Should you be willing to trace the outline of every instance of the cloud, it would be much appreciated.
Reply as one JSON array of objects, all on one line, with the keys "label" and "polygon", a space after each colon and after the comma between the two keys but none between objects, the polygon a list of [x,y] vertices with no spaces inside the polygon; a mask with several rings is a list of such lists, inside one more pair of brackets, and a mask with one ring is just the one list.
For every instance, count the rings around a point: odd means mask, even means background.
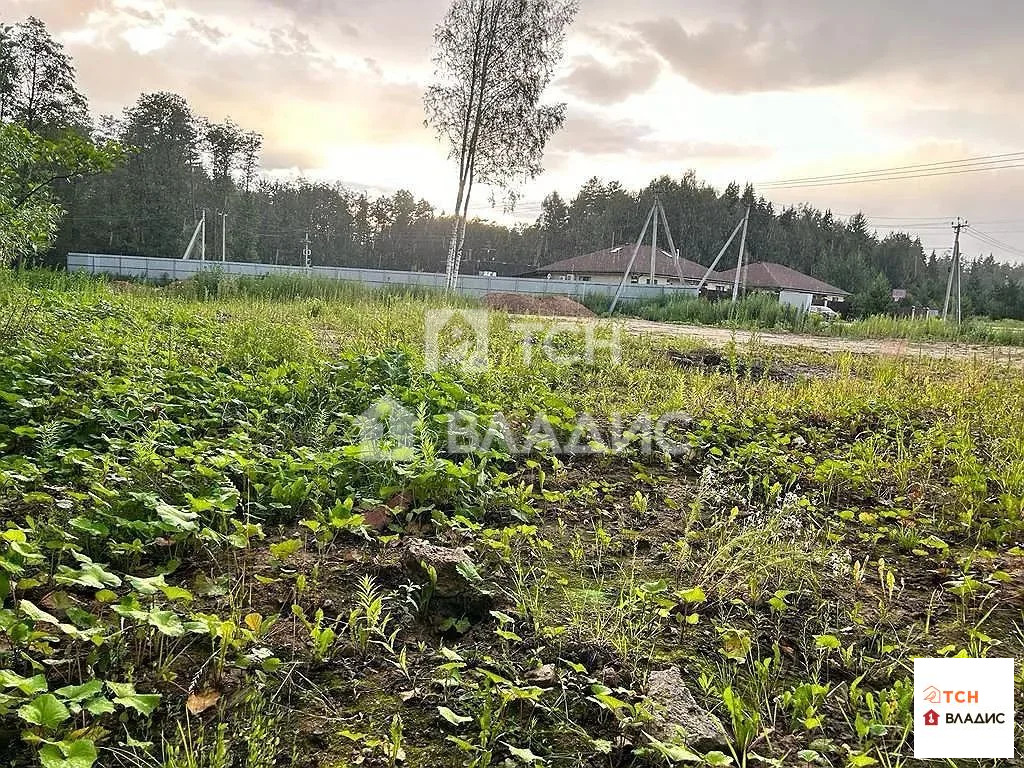
[{"label": "cloud", "polygon": [[557,83],[576,97],[588,102],[605,106],[619,103],[634,95],[646,92],[657,81],[662,69],[661,59],[642,50],[638,55],[606,63],[591,55],[585,55],[574,58],[570,73]]},{"label": "cloud", "polygon": [[630,119],[603,118],[599,113],[583,113],[578,110],[569,116],[563,129],[551,142],[551,148],[554,153],[599,156],[638,156],[651,160],[675,164],[688,161],[746,161],[768,158],[773,152],[767,147],[698,140],[668,139],[659,136],[654,128]]},{"label": "cloud", "polygon": [[226,35],[223,19],[190,15],[179,10],[165,11],[146,21],[118,14],[94,20],[90,41],[68,45],[77,65],[80,87],[88,94],[96,112],[117,113],[135,101],[140,93],[167,90],[183,95],[198,114],[220,121],[229,116],[245,128],[260,131],[265,137],[264,168],[324,169],[336,148],[370,143],[384,147],[423,138],[421,88],[416,82],[397,80],[372,57],[340,56],[330,47],[313,42],[305,29],[281,18],[277,26],[262,29],[242,26]]},{"label": "cloud", "polygon": [[801,88],[837,84],[872,75],[900,73],[927,82],[940,82],[944,79],[969,80],[986,89],[1013,87],[1006,66],[1019,56],[1019,30],[1024,28],[1024,4],[1012,0],[992,0],[981,13],[976,6],[956,0],[934,0],[915,13],[904,4],[883,0],[864,0],[855,4],[842,0],[744,0],[722,2],[717,14],[703,21],[666,16],[627,24],[680,75],[709,90],[736,93]]}]

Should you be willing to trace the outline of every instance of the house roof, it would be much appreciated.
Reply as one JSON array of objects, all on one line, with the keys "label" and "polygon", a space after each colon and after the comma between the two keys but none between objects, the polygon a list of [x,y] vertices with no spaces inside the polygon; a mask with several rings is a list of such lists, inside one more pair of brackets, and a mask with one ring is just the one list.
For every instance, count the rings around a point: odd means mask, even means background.
[{"label": "house roof", "polygon": [[[761,288],[775,290],[787,290],[818,295],[847,296],[848,292],[842,289],[783,265],[771,262],[757,262],[744,267],[746,285],[753,288]],[[720,278],[730,281],[735,280],[736,268],[721,273]]]},{"label": "house roof", "polygon": [[[624,273],[633,253],[634,245],[623,245],[555,262],[538,268],[536,273],[568,273],[585,275],[590,274]],[[679,257],[679,272],[675,267],[672,256],[669,252],[659,248],[656,254],[655,273],[657,277],[670,278],[678,278],[680,271],[685,279],[699,281],[707,271],[706,267],[684,258]],[[645,245],[640,248],[633,266],[633,274],[650,274],[651,246]],[[718,273],[711,273],[709,280],[716,282],[720,281]]]}]

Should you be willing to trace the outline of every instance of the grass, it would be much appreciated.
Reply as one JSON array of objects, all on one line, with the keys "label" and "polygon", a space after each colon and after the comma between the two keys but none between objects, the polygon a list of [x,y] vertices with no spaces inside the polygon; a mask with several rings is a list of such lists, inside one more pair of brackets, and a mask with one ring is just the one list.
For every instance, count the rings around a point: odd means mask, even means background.
[{"label": "grass", "polygon": [[[639,301],[625,302],[621,305],[620,314],[638,317],[646,320],[729,327],[740,329],[776,329],[794,332],[812,332],[822,324],[819,318],[799,311],[795,308],[781,304],[773,295],[755,293],[743,298],[734,304],[729,301],[711,301],[701,298],[666,297],[655,301]],[[597,297],[587,302],[594,312],[603,313],[607,311],[607,301]]]},{"label": "grass", "polygon": [[[664,298],[656,301],[628,302],[622,305],[620,314],[653,321],[704,325],[749,330],[772,330],[803,334],[864,339],[902,339],[914,341],[942,341],[1009,346],[1024,346],[1024,327],[1016,321],[995,321],[985,318],[970,318],[960,325],[937,318],[925,319],[898,318],[890,315],[879,315],[848,321],[828,321],[819,316],[801,312],[795,308],[783,305],[772,295],[755,293],[741,299],[735,304],[728,301],[712,302],[702,298]],[[607,302],[597,297],[586,301],[590,309],[600,314],[607,312]]]},{"label": "grass", "polygon": [[[912,766],[912,659],[916,656],[1024,656],[1020,584],[1024,578],[1024,374],[1016,368],[975,361],[831,356],[731,345],[722,371],[685,366],[667,354],[686,342],[624,337],[621,363],[583,358],[580,339],[559,338],[557,360],[523,353],[522,328],[501,313],[491,316],[487,369],[426,368],[427,312],[466,306],[438,295],[382,295],[345,287],[274,281],[138,289],[65,274],[0,274],[0,753],[13,765],[272,766],[709,765]],[[550,438],[564,445],[586,424],[591,451],[575,456],[538,446],[523,455],[498,442],[471,454],[452,451],[446,416],[456,411],[519,433],[544,413]],[[657,730],[658,703],[647,698],[649,674],[677,668],[696,702],[726,727],[722,743],[701,746]],[[642,427],[618,430],[621,450],[604,437],[643,414],[682,414],[669,429],[680,450],[644,452]],[[405,412],[414,440],[375,434],[369,453],[364,415],[383,414],[395,425]],[[789,368],[798,374],[780,379],[750,372]]]}]

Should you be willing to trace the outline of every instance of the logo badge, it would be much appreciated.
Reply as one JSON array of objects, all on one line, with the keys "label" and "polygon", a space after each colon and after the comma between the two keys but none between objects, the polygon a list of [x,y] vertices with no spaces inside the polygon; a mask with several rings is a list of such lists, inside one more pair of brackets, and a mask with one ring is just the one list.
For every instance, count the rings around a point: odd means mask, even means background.
[{"label": "logo badge", "polygon": [[1013,759],[1014,753],[1014,659],[915,658],[915,717],[914,756],[918,759]]}]

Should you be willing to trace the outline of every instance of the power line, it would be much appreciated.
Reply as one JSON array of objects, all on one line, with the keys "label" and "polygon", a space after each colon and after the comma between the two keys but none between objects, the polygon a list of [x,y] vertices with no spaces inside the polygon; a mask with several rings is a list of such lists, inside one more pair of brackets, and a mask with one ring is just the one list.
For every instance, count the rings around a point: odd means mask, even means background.
[{"label": "power line", "polygon": [[1006,243],[982,231],[973,228],[969,233],[976,238],[989,245],[1000,249],[1005,250],[1020,256],[1024,256],[1024,251],[1016,247]]},{"label": "power line", "polygon": [[860,177],[920,171],[931,169],[946,168],[983,163],[1003,162],[1024,160],[1024,152],[1008,153],[955,160],[913,165],[899,166],[881,169],[839,173],[762,182],[759,186],[763,187],[808,182],[827,181]]},{"label": "power line", "polygon": [[834,186],[840,186],[879,182],[910,180],[924,178],[956,175],[989,171],[1005,170],[1024,167],[1024,163],[937,171],[934,172],[905,175],[881,176],[868,178],[847,180],[841,180],[801,184],[781,184],[770,186],[762,185],[761,189],[769,191]]}]

